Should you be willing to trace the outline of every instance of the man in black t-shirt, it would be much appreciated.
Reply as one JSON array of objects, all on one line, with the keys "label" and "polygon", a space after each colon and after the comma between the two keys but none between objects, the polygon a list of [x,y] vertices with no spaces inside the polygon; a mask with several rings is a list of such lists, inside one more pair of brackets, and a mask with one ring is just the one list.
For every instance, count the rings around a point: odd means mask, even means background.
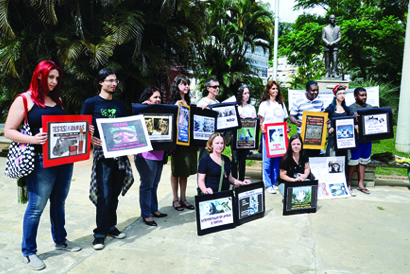
[{"label": "man in black t-shirt", "polygon": [[115,72],[111,69],[106,68],[101,70],[98,78],[99,94],[86,100],[82,107],[81,114],[85,114],[92,115],[92,123],[95,129],[94,136],[90,139],[94,147],[93,152],[93,163],[90,187],[90,199],[96,206],[96,223],[97,227],[94,230],[94,240],[92,244],[94,249],[99,250],[103,248],[105,239],[107,235],[121,239],[126,237],[125,233],[121,232],[115,227],[117,223],[117,216],[116,212],[118,205],[118,197],[120,193],[125,194],[134,181],[130,163],[127,156],[115,158],[104,158],[102,147],[102,143],[96,122],[97,118],[115,118],[127,116],[126,105],[122,102],[112,97],[119,82],[116,77]]}]

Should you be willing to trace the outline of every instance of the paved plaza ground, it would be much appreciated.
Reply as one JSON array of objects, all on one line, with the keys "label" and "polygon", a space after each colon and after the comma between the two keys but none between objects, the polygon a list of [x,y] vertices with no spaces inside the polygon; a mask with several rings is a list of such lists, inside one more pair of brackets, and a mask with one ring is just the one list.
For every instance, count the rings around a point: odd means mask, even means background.
[{"label": "paved plaza ground", "polygon": [[[356,198],[325,200],[319,200],[317,213],[288,216],[282,216],[282,198],[280,194],[266,196],[266,213],[264,217],[233,229],[197,237],[195,211],[176,212],[171,206],[172,194],[169,181],[170,165],[165,166],[158,192],[161,212],[168,213],[168,218],[156,219],[159,227],[149,227],[141,221],[138,198],[139,176],[133,163],[135,183],[125,197],[121,197],[118,210],[119,228],[128,234],[123,241],[107,237],[105,249],[96,252],[91,245],[95,223],[95,206],[88,200],[91,160],[75,164],[71,190],[66,202],[66,224],[68,239],[82,246],[84,250],[74,253],[56,252],[51,238],[48,206],[43,213],[38,234],[38,255],[48,266],[39,273],[78,273],[83,274],[102,273],[179,273],[279,273],[410,273],[410,193],[408,181],[376,181],[376,187],[370,189],[371,195],[358,193]],[[26,205],[17,204],[17,189],[15,181],[8,178],[1,171],[0,176],[0,273],[34,273],[22,261],[21,251],[22,221]],[[188,183],[188,200],[193,203],[196,190],[196,176],[190,176]],[[260,171],[247,172],[248,177],[255,181],[260,179]],[[0,157],[0,166],[4,167],[6,158]]]}]

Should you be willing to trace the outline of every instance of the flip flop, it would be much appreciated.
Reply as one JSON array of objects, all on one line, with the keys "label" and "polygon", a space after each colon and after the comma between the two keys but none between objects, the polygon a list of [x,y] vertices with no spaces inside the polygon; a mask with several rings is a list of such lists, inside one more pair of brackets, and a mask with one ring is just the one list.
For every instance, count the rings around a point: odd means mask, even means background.
[{"label": "flip flop", "polygon": [[370,191],[366,188],[362,188],[364,189],[357,188],[357,190],[365,194],[370,194]]}]

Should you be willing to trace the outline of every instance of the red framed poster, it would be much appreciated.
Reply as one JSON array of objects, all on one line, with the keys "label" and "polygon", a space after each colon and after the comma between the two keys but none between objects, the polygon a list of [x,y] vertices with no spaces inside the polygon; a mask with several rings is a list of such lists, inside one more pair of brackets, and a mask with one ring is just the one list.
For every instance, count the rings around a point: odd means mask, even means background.
[{"label": "red framed poster", "polygon": [[266,132],[265,135],[265,143],[267,156],[268,158],[279,157],[283,156],[286,152],[288,144],[287,129],[287,125],[286,121],[281,123],[274,123],[264,124],[264,128]]},{"label": "red framed poster", "polygon": [[89,126],[92,122],[92,115],[42,115],[42,129],[48,136],[47,142],[43,146],[43,166],[48,167],[81,161],[90,159],[90,151],[91,135],[89,130]]}]

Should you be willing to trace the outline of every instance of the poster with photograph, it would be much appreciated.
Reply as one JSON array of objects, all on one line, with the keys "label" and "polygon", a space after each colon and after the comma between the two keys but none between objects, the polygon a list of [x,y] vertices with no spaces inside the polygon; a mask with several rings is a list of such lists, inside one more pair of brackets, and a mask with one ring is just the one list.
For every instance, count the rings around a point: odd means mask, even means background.
[{"label": "poster with photograph", "polygon": [[145,122],[153,150],[172,150],[176,149],[176,125],[175,120],[177,116],[178,108],[176,105],[172,105],[156,104],[152,105],[134,104],[133,102],[132,107],[133,115],[137,115],[140,114],[144,115]]},{"label": "poster with photograph", "polygon": [[313,112],[309,111],[304,111],[302,118],[302,124],[301,135],[305,149],[324,149],[326,141],[326,134],[327,126],[326,122],[328,119],[328,113]]},{"label": "poster with photograph", "polygon": [[258,149],[259,144],[259,140],[260,118],[242,118],[240,119],[242,127],[235,130],[233,138],[233,142],[232,146],[236,149],[247,149],[254,150]]},{"label": "poster with photograph", "polygon": [[359,131],[359,141],[364,142],[394,138],[394,135],[392,119],[392,111],[390,107],[385,108],[379,108],[358,110],[357,113],[360,115],[358,119]]},{"label": "poster with photograph", "polygon": [[235,188],[235,193],[237,208],[236,212],[237,214],[237,225],[240,225],[244,223],[264,216],[265,208],[265,198],[264,183],[261,181],[255,182],[249,185],[240,186]]},{"label": "poster with photograph", "polygon": [[281,123],[272,123],[264,125],[266,133],[265,143],[266,142],[267,157],[270,158],[283,156],[286,152],[288,144],[287,131],[287,122]]},{"label": "poster with photograph", "polygon": [[178,145],[189,146],[190,144],[190,106],[181,104],[178,105],[177,127],[177,139],[176,144]]},{"label": "poster with photograph", "polygon": [[317,197],[318,181],[305,181],[301,182],[285,182],[284,196],[283,215],[290,215],[304,213],[315,213],[317,208]]},{"label": "poster with photograph", "polygon": [[43,167],[50,167],[89,159],[90,153],[90,149],[91,135],[89,131],[89,126],[92,122],[92,115],[42,115],[42,128],[43,132],[47,133],[47,141],[43,146]]},{"label": "poster with photograph", "polygon": [[335,131],[336,143],[336,147],[338,150],[356,148],[357,146],[356,135],[354,125],[355,119],[354,115],[350,117],[346,117],[334,118]]},{"label": "poster with photograph", "polygon": [[197,229],[198,235],[203,235],[209,233],[231,228],[235,228],[234,205],[234,200],[233,191],[229,190],[215,193],[211,195],[203,195],[195,197],[196,209],[196,213]]},{"label": "poster with photograph", "polygon": [[96,119],[97,125],[100,133],[100,137],[103,144],[102,146],[105,158],[110,158],[136,154],[153,150],[152,148],[145,122],[143,114],[118,118],[102,118]]},{"label": "poster with photograph", "polygon": [[217,125],[217,131],[223,131],[231,129],[235,129],[241,127],[240,120],[240,118],[236,104],[236,102],[232,103],[224,103],[209,105],[208,107],[213,110],[218,112]]},{"label": "poster with photograph", "polygon": [[309,158],[309,162],[312,174],[315,176],[318,181],[318,199],[346,198],[350,196],[347,186],[345,174],[346,163],[345,162],[345,157],[341,156],[339,157],[313,157]]},{"label": "poster with photograph", "polygon": [[218,112],[208,109],[204,109],[193,106],[189,109],[191,110],[191,118],[193,125],[191,128],[191,139],[192,145],[205,147],[208,140],[211,135],[216,131],[216,127]]}]

